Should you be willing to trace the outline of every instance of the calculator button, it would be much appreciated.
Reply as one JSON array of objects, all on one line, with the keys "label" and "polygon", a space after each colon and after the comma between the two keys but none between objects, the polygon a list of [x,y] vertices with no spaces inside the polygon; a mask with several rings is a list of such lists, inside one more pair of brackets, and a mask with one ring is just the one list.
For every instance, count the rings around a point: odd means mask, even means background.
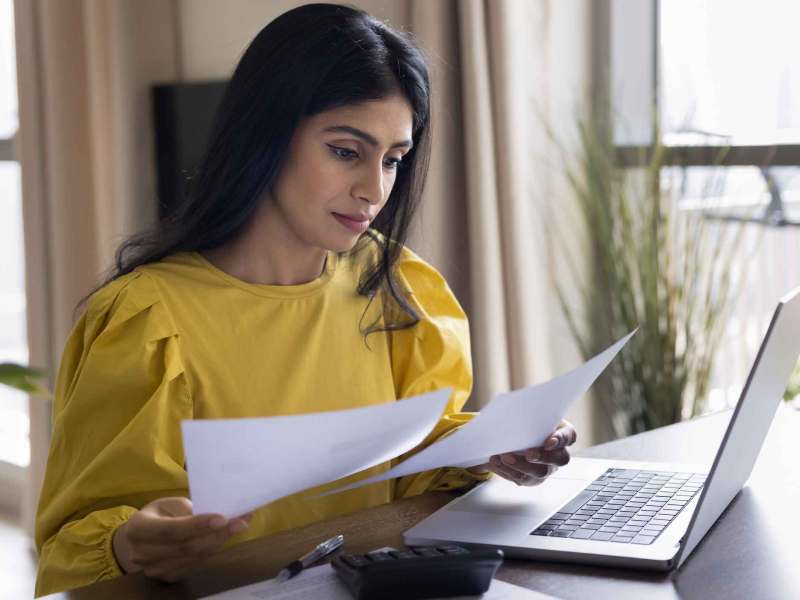
[{"label": "calculator button", "polygon": [[453,555],[463,554],[467,554],[470,552],[462,547],[454,545],[448,545],[444,546],[440,546],[436,548],[444,554]]},{"label": "calculator button", "polygon": [[370,562],[369,560],[361,556],[353,555],[342,555],[342,560],[349,565],[354,568],[359,568],[369,564]]},{"label": "calculator button", "polygon": [[416,558],[419,556],[412,551],[406,550],[404,551],[390,551],[388,554],[392,557],[398,559]]},{"label": "calculator button", "polygon": [[374,562],[378,562],[390,560],[395,560],[386,552],[372,552],[365,555],[369,558],[368,559]]},{"label": "calculator button", "polygon": [[431,557],[440,556],[443,554],[435,548],[429,547],[422,547],[413,549],[413,550],[417,555],[425,557]]}]

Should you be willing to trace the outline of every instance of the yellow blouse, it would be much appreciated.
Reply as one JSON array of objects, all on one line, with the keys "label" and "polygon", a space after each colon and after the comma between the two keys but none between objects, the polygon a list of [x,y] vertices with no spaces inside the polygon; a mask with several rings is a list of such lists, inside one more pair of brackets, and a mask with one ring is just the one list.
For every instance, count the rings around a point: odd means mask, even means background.
[{"label": "yellow blouse", "polygon": [[[323,275],[309,283],[287,287],[247,283],[219,270],[197,253],[181,253],[136,269],[95,293],[65,346],[56,386],[51,447],[37,516],[36,543],[40,555],[36,596],[65,590],[121,575],[110,544],[114,530],[142,506],[160,497],[190,495],[180,432],[181,419],[271,416],[342,409],[388,402],[449,386],[455,389],[443,417],[421,448],[469,420],[473,414],[461,412],[472,385],[468,324],[464,312],[439,272],[405,248],[396,271],[421,319],[415,328],[371,334],[366,341],[358,329],[368,300],[355,292],[369,252],[329,253]],[[460,469],[439,469],[318,499],[308,492],[288,496],[257,510],[248,530],[228,540],[231,544],[432,490],[457,489],[482,478]],[[397,460],[369,469],[370,474],[384,472]],[[377,297],[363,323],[371,322],[372,309],[381,310]],[[286,469],[303,468],[286,456]]]}]

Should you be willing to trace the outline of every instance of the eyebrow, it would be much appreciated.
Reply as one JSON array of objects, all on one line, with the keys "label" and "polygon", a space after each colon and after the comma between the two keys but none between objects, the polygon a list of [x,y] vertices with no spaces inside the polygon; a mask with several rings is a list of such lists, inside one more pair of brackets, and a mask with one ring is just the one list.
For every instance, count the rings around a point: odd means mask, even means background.
[{"label": "eyebrow", "polygon": [[[348,133],[361,139],[374,147],[380,146],[378,140],[373,136],[366,132],[354,127],[345,125],[329,126],[322,131],[327,132],[331,132]],[[406,147],[410,149],[413,145],[412,140],[405,140],[403,141],[395,142],[390,148]]]}]

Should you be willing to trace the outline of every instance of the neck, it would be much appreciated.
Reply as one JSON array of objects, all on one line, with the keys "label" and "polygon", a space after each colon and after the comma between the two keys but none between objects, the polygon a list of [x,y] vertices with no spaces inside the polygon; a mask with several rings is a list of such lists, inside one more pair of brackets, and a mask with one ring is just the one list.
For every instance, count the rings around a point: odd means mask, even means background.
[{"label": "neck", "polygon": [[249,283],[272,285],[298,285],[312,281],[320,276],[325,266],[327,251],[323,248],[311,246],[297,237],[283,219],[274,203],[268,200],[261,203],[255,214],[236,238],[218,247],[202,252],[203,256],[218,268],[235,277]]}]

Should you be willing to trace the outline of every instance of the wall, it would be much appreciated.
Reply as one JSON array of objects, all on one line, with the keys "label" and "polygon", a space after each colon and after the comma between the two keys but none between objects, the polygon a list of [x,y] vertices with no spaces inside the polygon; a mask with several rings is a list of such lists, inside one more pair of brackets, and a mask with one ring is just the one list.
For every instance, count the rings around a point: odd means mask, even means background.
[{"label": "wall", "polygon": [[[228,78],[247,45],[266,24],[285,11],[308,2],[301,0],[227,0],[223,2],[216,0],[178,0],[182,74],[187,81]],[[385,20],[395,27],[406,28],[408,21],[408,3],[404,0],[362,0],[354,2],[336,2],[342,4],[352,4],[362,8],[381,20]]]}]

